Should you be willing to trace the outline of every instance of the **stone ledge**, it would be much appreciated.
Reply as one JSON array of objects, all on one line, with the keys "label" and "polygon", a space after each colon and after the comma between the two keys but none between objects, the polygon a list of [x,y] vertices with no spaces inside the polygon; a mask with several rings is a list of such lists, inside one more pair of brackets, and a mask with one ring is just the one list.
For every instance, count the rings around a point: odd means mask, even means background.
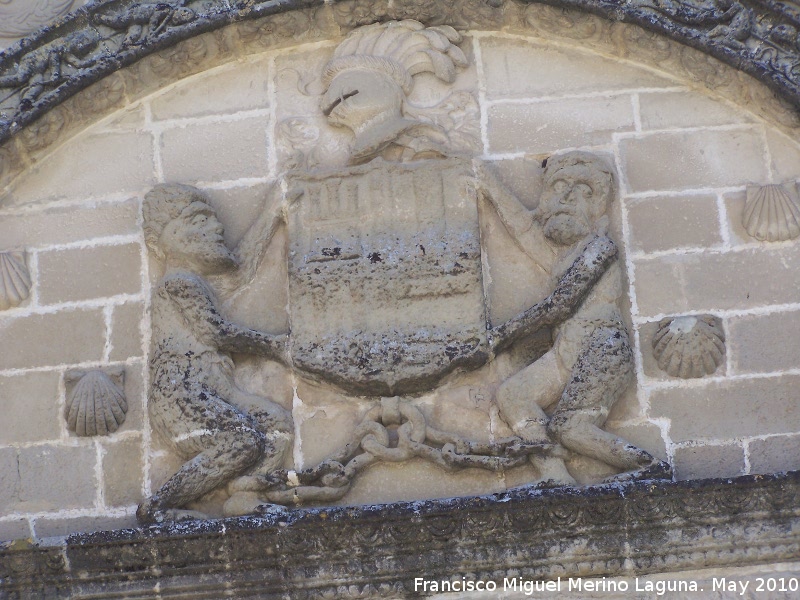
[{"label": "stone ledge", "polygon": [[799,471],[784,474],[678,482],[646,481],[599,485],[578,489],[519,489],[489,496],[354,507],[299,509],[282,515],[197,522],[70,536],[63,546],[20,548],[20,541],[0,551],[0,596],[7,598],[179,598],[254,597],[268,599],[414,597],[414,578],[502,580],[505,576],[536,580],[564,577],[628,576],[797,560],[800,555],[800,475]]}]

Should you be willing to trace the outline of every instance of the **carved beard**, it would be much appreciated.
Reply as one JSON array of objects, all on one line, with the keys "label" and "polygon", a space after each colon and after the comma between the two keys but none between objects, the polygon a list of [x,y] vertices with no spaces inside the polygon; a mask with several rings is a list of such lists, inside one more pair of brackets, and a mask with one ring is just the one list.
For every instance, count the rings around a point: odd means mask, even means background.
[{"label": "carved beard", "polygon": [[583,219],[569,213],[558,213],[548,218],[544,226],[544,233],[546,237],[560,245],[571,245],[577,242],[590,233],[590,229]]},{"label": "carved beard", "polygon": [[218,274],[233,269],[237,267],[237,262],[234,256],[223,243],[209,244],[207,243],[202,245],[193,253],[192,260],[204,274]]}]

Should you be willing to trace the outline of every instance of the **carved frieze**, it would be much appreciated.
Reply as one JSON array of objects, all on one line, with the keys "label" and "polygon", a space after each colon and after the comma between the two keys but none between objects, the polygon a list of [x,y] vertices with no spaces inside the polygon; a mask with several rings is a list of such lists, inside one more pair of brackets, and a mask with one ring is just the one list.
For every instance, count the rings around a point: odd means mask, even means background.
[{"label": "carved frieze", "polygon": [[500,591],[504,578],[540,581],[584,577],[642,576],[649,573],[667,574],[708,569],[716,577],[722,568],[796,561],[800,548],[796,499],[800,489],[800,477],[796,473],[686,482],[630,482],[591,487],[582,491],[558,489],[518,490],[490,496],[371,506],[302,509],[279,515],[153,526],[137,530],[74,535],[58,546],[0,548],[0,593],[23,599],[119,594],[141,597],[251,596],[265,599],[362,598],[413,598],[430,596],[415,586],[415,578],[496,581]]},{"label": "carved frieze", "polygon": [[[247,21],[323,5],[323,1],[295,0],[277,3],[271,1],[175,0],[168,2],[125,0],[112,5],[92,4],[57,26],[55,34],[38,35],[6,52],[0,60],[0,87],[4,92],[0,106],[0,144],[56,105],[91,84],[153,52],[236,21]],[[549,0],[548,4],[596,13],[614,21],[627,21],[697,48],[769,84],[788,101],[800,106],[800,76],[797,44],[800,16],[790,5],[753,1],[748,2],[707,0],[667,4],[650,0],[622,3],[599,0]],[[446,24],[458,27],[499,26],[506,13],[515,9],[515,1],[481,0],[466,3],[449,1],[438,3],[412,1],[392,3],[341,2],[334,6],[334,18],[340,26],[351,27],[384,19],[417,19],[431,25]],[[64,1],[44,3],[63,11]],[[536,4],[540,0],[525,0],[521,4]]]}]

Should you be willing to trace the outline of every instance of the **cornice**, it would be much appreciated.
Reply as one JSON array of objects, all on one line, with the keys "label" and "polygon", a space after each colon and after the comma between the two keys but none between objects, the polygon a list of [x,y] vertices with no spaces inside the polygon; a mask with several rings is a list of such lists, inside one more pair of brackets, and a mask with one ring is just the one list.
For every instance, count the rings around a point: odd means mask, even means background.
[{"label": "cornice", "polygon": [[293,510],[276,516],[193,522],[68,537],[64,546],[0,549],[0,595],[18,598],[134,597],[139,598],[257,597],[266,599],[416,597],[427,595],[414,591],[414,578],[494,580],[517,576],[529,581],[571,577],[629,576],[791,561],[800,557],[800,473],[679,482],[648,481],[601,485],[578,489],[519,489],[489,496],[367,506]]}]

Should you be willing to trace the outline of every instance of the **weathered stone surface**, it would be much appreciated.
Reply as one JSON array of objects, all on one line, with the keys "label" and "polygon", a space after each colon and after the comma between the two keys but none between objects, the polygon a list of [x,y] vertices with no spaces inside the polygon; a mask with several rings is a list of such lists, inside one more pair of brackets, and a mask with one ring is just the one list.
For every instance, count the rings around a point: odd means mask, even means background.
[{"label": "weathered stone surface", "polygon": [[[671,419],[670,436],[675,442],[706,439],[728,440],[741,437],[794,432],[800,428],[800,404],[797,400],[800,387],[800,377],[788,374],[778,377],[725,381],[699,387],[656,390],[650,394],[651,415],[655,417],[663,416]],[[710,420],[697,419],[698,410],[716,417]]]},{"label": "weathered stone surface", "polygon": [[0,544],[5,541],[17,540],[29,538],[32,536],[31,528],[28,520],[24,518],[14,518],[10,519],[0,520]]},{"label": "weathered stone surface", "polygon": [[633,111],[630,96],[549,100],[530,104],[499,104],[489,108],[489,148],[492,153],[525,152],[536,154],[552,152],[565,147],[598,146],[610,143],[612,134],[616,132],[632,131],[634,127]]},{"label": "weathered stone surface", "polygon": [[136,201],[130,200],[122,203],[99,203],[89,207],[73,207],[53,208],[36,212],[13,215],[4,215],[0,221],[0,237],[5,247],[23,247],[33,245],[40,246],[52,244],[61,244],[85,240],[89,237],[102,237],[135,233],[137,227],[138,205]]},{"label": "weathered stone surface", "polygon": [[[103,444],[102,468],[104,476],[104,484],[103,497],[105,506],[113,507],[120,506],[132,506],[138,504],[142,498],[144,464],[141,437],[137,436]],[[104,526],[96,529],[109,528]],[[118,528],[124,525],[110,527]],[[69,529],[66,533],[72,533]]]},{"label": "weathered stone surface", "polygon": [[800,345],[796,344],[800,336],[800,314],[794,310],[763,315],[756,315],[731,318],[729,327],[731,334],[730,343],[734,373],[772,372],[796,368],[800,361]]},{"label": "weathered stone surface", "polygon": [[678,92],[648,93],[639,93],[639,105],[642,130],[655,130],[737,124],[753,122],[743,112],[735,109],[719,100],[691,91],[682,91]]},{"label": "weathered stone surface", "polygon": [[735,185],[765,180],[767,176],[764,158],[764,146],[760,132],[749,128],[745,129],[654,133],[638,138],[626,138],[620,141],[620,151],[624,169],[628,176],[629,191],[635,192],[677,190]]},{"label": "weathered stone surface", "polygon": [[14,447],[4,447],[0,449],[0,509],[5,514],[11,512],[16,506],[19,500],[20,486],[18,450]]},{"label": "weathered stone surface", "polygon": [[[484,71],[486,75],[486,89],[488,98],[492,100],[514,98],[533,98],[615,91],[643,88],[669,87],[673,82],[647,71],[596,56],[590,57],[578,51],[518,40],[487,37],[480,40]],[[564,77],[563,73],[570,73],[569,77]],[[629,105],[631,100],[624,95]]]},{"label": "weathered stone surface", "polygon": [[60,435],[58,403],[59,387],[58,383],[59,375],[55,370],[51,372],[36,372],[0,377],[0,409],[5,417],[0,422],[0,444],[5,445],[20,442],[27,442],[57,439]]},{"label": "weathered stone surface", "polygon": [[255,117],[229,122],[193,123],[165,130],[161,137],[161,152],[164,174],[168,181],[181,181],[189,183],[264,177],[268,171],[267,117]]},{"label": "weathered stone surface", "polygon": [[693,479],[701,479],[709,477],[735,477],[741,475],[745,468],[743,447],[739,443],[727,445],[686,447],[677,448],[675,452],[675,475],[678,480]]},{"label": "weathered stone surface", "polygon": [[750,467],[751,473],[761,473],[765,474],[796,469],[800,462],[800,436],[793,435],[791,436],[775,436],[751,441],[748,446]]},{"label": "weathered stone surface", "polygon": [[112,313],[110,341],[111,341],[111,350],[108,358],[113,361],[123,361],[129,358],[143,356],[143,338],[140,326],[144,313],[144,307],[142,302],[128,302],[123,304],[115,306]]},{"label": "weathered stone surface", "polygon": [[141,245],[135,243],[121,245],[48,251],[39,253],[39,298],[42,305],[95,298],[108,297],[123,294],[137,294],[141,289]]},{"label": "weathered stone surface", "polygon": [[[0,319],[0,332],[4,341],[0,353],[0,368],[7,369],[78,363],[89,360],[101,360],[105,341],[105,324],[102,309],[76,309],[47,314],[35,314],[18,318]],[[53,334],[57,330],[61,339],[68,339],[71,343],[63,345],[52,344]]]},{"label": "weathered stone surface", "polygon": [[706,248],[721,244],[720,221],[715,197],[710,195],[697,196],[668,196],[626,201],[628,220],[630,226],[631,246],[633,250],[648,253],[689,247],[694,248]]},{"label": "weathered stone surface", "polygon": [[96,452],[93,446],[70,446],[53,444],[23,448],[19,449],[18,478],[18,499],[11,507],[13,511],[24,512],[54,511],[72,508],[88,508],[94,505],[97,493],[97,484],[95,470]]},{"label": "weathered stone surface", "polygon": [[[28,171],[18,182],[9,194],[9,204],[34,203],[49,200],[66,198],[83,200],[90,197],[101,197],[111,194],[138,191],[145,184],[154,182],[153,142],[150,134],[135,132],[114,132],[78,137],[61,147],[35,168]],[[86,165],[96,165],[103,164],[103,169],[86,169]],[[81,173],[82,177],[74,177],[75,173]]]},{"label": "weathered stone surface", "polygon": [[[143,529],[70,536],[64,549],[12,548],[0,550],[0,590],[24,598],[118,590],[149,599],[192,584],[192,594],[253,596],[264,599],[329,597],[350,599],[353,588],[361,598],[430,596],[414,588],[414,578],[463,577],[499,581],[508,576],[534,580],[574,577],[629,576],[731,567],[794,560],[800,547],[795,530],[798,518],[794,502],[800,482],[797,472],[784,475],[673,483],[649,481],[590,487],[580,492],[563,490],[517,490],[491,496],[362,507],[297,510],[278,515],[159,526]],[[152,569],[159,570],[158,589],[153,586]],[[58,556],[63,550],[69,562],[69,571]],[[28,565],[24,570],[12,568],[23,561]],[[310,565],[307,558],[312,551],[316,559]]]},{"label": "weathered stone surface", "polygon": [[691,254],[635,261],[635,282],[638,306],[641,315],[673,314],[685,311],[740,309],[776,304],[793,303],[797,301],[797,287],[795,274],[800,266],[800,252],[797,245],[773,250],[762,248],[725,253]]},{"label": "weathered stone surface", "polygon": [[216,114],[231,114],[243,111],[267,108],[269,104],[268,83],[270,74],[268,60],[261,59],[242,64],[240,63],[215,70],[191,81],[189,85],[180,85],[155,98],[151,102],[152,117],[157,120],[175,119]]}]

